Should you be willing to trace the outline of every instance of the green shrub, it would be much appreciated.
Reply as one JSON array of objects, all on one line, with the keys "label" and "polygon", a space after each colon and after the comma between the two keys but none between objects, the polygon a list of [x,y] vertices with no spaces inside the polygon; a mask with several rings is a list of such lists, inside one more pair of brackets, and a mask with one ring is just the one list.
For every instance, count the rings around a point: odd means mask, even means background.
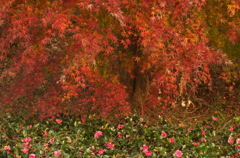
[{"label": "green shrub", "polygon": [[32,158],[49,157],[47,158],[56,157],[72,158],[83,157],[139,157],[197,157],[238,157],[240,152],[240,117],[236,117],[228,121],[214,117],[201,125],[197,124],[194,126],[176,127],[164,121],[160,122],[154,126],[148,126],[145,120],[136,116],[130,117],[126,117],[122,124],[116,125],[91,117],[86,119],[66,118],[59,118],[53,121],[44,121],[29,125],[29,121],[24,120],[22,116],[12,116],[8,115],[0,119],[0,157],[27,157]]}]

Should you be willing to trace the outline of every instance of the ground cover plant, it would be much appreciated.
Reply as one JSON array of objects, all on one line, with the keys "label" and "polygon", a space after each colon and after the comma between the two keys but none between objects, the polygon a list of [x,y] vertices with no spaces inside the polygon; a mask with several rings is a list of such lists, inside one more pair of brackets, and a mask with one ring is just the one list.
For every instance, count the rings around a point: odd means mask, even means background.
[{"label": "ground cover plant", "polygon": [[182,127],[176,126],[164,120],[164,118],[159,118],[159,122],[154,126],[148,125],[148,120],[134,116],[129,116],[121,119],[121,123],[115,124],[98,119],[93,116],[86,118],[63,117],[50,121],[45,121],[32,123],[23,119],[23,116],[17,115],[13,116],[7,113],[6,117],[2,117],[0,121],[0,157],[27,157],[31,158],[50,157],[77,157],[136,157],[198,157],[240,157],[240,117],[235,117],[227,122],[222,117],[214,116],[202,124],[189,125],[186,121],[186,126]]}]

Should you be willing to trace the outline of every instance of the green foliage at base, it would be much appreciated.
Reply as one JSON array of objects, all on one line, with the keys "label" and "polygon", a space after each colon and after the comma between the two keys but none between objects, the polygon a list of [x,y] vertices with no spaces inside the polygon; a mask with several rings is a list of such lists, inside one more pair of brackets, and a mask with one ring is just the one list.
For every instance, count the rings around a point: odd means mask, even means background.
[{"label": "green foliage at base", "polygon": [[180,127],[175,125],[171,125],[163,119],[159,119],[159,122],[154,126],[149,126],[145,120],[136,116],[123,118],[121,123],[117,124],[113,124],[93,117],[85,118],[73,118],[65,117],[50,121],[45,121],[32,124],[24,120],[22,116],[14,116],[8,115],[0,119],[0,157],[27,157],[32,158],[49,157],[75,158],[82,157],[100,157],[104,158],[111,157],[135,157],[139,158],[148,157],[197,157],[201,158],[206,157],[238,157],[240,152],[240,117],[236,117],[231,120],[226,121],[221,117],[215,116],[205,123],[192,126],[187,123]]}]

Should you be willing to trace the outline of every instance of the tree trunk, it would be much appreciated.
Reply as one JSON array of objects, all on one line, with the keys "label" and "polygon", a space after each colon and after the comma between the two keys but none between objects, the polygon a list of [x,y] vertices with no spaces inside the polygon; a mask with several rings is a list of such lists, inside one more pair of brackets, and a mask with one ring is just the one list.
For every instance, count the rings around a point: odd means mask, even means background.
[{"label": "tree trunk", "polygon": [[[127,86],[127,91],[129,95],[129,102],[133,110],[137,112],[139,114],[143,114],[142,108],[143,108],[144,103],[145,103],[150,90],[150,77],[149,73],[145,71],[142,74],[140,65],[142,65],[143,59],[142,52],[138,47],[137,42],[132,42],[132,45],[128,47],[128,49],[124,51],[128,52],[132,52],[129,54],[131,54],[129,58],[135,57],[139,57],[140,59],[140,61],[132,61],[134,62],[134,66],[131,74],[128,73],[120,61],[119,62],[118,74],[120,75],[120,81]],[[131,77],[132,74],[135,77]]]},{"label": "tree trunk", "polygon": [[138,70],[135,75],[134,82],[132,86],[133,88],[133,90],[130,96],[129,100],[131,105],[132,105],[133,109],[137,111],[137,113],[144,115],[143,114],[143,106],[146,100],[148,95],[149,95],[150,86],[149,75],[147,72],[141,73]]}]

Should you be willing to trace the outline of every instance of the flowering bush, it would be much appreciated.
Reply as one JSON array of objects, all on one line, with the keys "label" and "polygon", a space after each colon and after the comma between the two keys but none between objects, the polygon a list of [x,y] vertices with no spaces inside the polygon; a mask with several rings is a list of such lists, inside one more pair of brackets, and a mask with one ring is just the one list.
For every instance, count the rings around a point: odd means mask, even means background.
[{"label": "flowering bush", "polygon": [[238,157],[240,156],[240,117],[236,117],[226,123],[223,118],[215,119],[211,119],[201,125],[197,124],[195,126],[187,125],[183,127],[179,127],[168,122],[164,121],[160,122],[154,126],[147,125],[145,120],[136,116],[128,117],[124,118],[124,123],[114,125],[93,117],[85,118],[83,122],[82,119],[70,118],[61,118],[57,121],[44,121],[33,124],[25,120],[20,116],[14,116],[8,115],[0,119],[0,157],[25,157],[29,158],[52,157],[66,158],[71,157],[81,158],[82,157],[138,157],[142,158],[147,157],[170,157],[174,158],[181,157]]}]

